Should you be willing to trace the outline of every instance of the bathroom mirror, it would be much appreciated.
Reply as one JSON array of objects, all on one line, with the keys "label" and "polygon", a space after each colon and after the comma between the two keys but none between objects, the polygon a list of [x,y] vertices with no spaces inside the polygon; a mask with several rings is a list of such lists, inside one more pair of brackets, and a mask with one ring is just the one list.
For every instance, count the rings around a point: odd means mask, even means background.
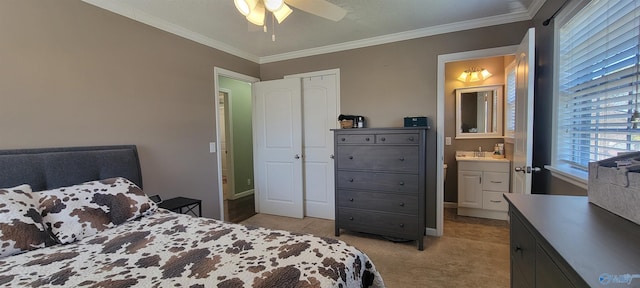
[{"label": "bathroom mirror", "polygon": [[481,86],[456,89],[456,139],[489,138],[503,138],[503,85],[493,85],[491,86]]}]

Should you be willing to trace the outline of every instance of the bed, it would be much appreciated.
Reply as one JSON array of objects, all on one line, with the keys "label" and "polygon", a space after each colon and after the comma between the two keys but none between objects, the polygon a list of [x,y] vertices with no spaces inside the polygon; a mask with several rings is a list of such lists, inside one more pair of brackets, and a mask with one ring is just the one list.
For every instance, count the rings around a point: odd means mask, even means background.
[{"label": "bed", "polygon": [[142,176],[136,147],[131,145],[110,146],[8,150],[0,150],[0,286],[13,287],[384,287],[383,280],[366,254],[338,240],[256,227],[251,227],[171,212],[157,207],[142,190]]}]

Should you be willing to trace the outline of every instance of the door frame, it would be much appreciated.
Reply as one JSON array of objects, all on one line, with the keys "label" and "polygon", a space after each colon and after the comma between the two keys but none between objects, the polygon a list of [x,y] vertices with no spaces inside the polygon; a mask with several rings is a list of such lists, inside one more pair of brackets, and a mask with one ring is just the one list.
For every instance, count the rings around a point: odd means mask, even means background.
[{"label": "door frame", "polygon": [[437,185],[436,202],[436,228],[426,228],[426,235],[439,236],[443,236],[444,210],[444,184],[443,179],[444,149],[444,130],[445,88],[445,64],[451,62],[455,62],[482,58],[512,55],[516,53],[518,45],[500,47],[438,55],[437,74],[437,104],[436,147],[437,170],[436,173]]},{"label": "door frame", "polygon": [[219,82],[219,77],[221,76],[249,83],[254,83],[261,80],[258,78],[254,77],[228,70],[218,67],[214,67],[214,89],[213,98],[215,105],[215,116],[216,130],[214,135],[216,140],[215,145],[215,151],[209,151],[212,153],[216,153],[217,165],[217,172],[218,192],[220,216],[220,220],[225,221],[224,216],[224,205],[222,181],[222,164],[221,153],[219,153],[221,147],[220,142],[219,127],[218,114],[219,110],[218,91],[220,91]]}]

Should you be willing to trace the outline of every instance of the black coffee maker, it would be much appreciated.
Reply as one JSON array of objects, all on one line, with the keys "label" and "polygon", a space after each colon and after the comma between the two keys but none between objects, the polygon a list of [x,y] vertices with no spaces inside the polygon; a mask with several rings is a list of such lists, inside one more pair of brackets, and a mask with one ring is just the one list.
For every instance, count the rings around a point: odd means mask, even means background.
[{"label": "black coffee maker", "polygon": [[347,120],[351,120],[353,124],[352,123],[352,128],[366,128],[366,120],[364,116],[356,115],[348,115],[340,114],[338,118],[339,121]]}]

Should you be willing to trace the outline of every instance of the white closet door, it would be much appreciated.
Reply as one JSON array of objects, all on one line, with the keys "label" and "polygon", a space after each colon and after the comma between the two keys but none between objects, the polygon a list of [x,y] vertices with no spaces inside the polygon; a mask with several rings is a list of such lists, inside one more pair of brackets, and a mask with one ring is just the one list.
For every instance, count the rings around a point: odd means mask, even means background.
[{"label": "white closet door", "polygon": [[336,128],[338,112],[337,103],[337,80],[336,74],[322,76],[304,77],[302,85],[303,91],[303,128],[304,140],[303,144],[304,158],[304,181],[305,197],[304,201],[305,209],[305,216],[329,219],[335,219],[335,192],[334,161],[332,157],[334,148],[333,133],[329,130]]},{"label": "white closet door", "polygon": [[256,200],[256,210],[261,213],[300,218],[304,217],[303,210],[302,143],[302,123],[301,82],[299,78],[286,79],[260,82],[252,84],[253,94],[254,155],[255,191],[257,195]]}]

